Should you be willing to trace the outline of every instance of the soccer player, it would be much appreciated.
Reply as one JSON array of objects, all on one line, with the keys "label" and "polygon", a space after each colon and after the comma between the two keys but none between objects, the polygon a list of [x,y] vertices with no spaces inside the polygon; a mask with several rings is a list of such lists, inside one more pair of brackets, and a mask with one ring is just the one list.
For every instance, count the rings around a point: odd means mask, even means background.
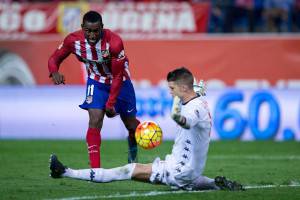
[{"label": "soccer player", "polygon": [[160,160],[160,158],[156,158],[153,163],[147,164],[132,163],[124,166],[110,169],[101,169],[103,168],[75,170],[66,167],[59,161],[55,155],[51,155],[50,160],[50,175],[54,178],[66,177],[97,182],[107,182],[119,180],[129,180],[129,179],[146,182],[165,184],[174,188],[178,188],[188,190],[216,189],[239,190],[243,189],[242,185],[234,181],[227,180],[225,177],[217,176],[214,180],[202,175],[205,166],[210,139],[211,123],[211,118],[206,101],[193,90],[193,75],[187,68],[178,68],[168,74],[167,79],[169,88],[171,93],[174,98],[171,115],[174,121],[178,124],[175,142],[171,154],[167,155],[164,160]]},{"label": "soccer player", "polygon": [[136,103],[135,92],[130,77],[128,59],[125,54],[122,39],[115,33],[109,30],[103,28],[102,18],[100,14],[94,11],[89,11],[83,16],[82,29],[67,35],[63,42],[49,58],[48,65],[50,76],[55,84],[64,84],[65,80],[64,75],[59,72],[59,67],[63,60],[72,53],[76,56],[79,61],[84,63],[86,67],[88,77],[87,81],[86,98],[80,108],[87,110],[89,115],[89,125],[86,135],[86,139],[89,156],[90,168],[101,168],[100,156],[101,134],[100,134],[105,114],[109,117],[113,117],[119,114],[123,122],[129,133],[128,140],[129,151],[128,154],[128,163],[136,162],[137,156],[137,146],[134,135],[137,126],[139,122],[136,118]]}]

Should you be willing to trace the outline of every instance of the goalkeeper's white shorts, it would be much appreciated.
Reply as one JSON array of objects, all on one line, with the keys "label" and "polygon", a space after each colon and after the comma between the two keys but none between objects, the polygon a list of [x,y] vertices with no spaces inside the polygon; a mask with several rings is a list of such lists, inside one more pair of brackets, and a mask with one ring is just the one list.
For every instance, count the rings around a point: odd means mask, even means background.
[{"label": "goalkeeper's white shorts", "polygon": [[152,166],[152,173],[150,177],[150,178],[151,183],[158,183],[165,184],[171,186],[172,189],[182,189],[191,190],[190,186],[193,181],[198,177],[195,173],[194,170],[180,164],[177,164],[172,160],[170,155],[167,155],[165,161],[162,160],[158,157],[153,161]]}]

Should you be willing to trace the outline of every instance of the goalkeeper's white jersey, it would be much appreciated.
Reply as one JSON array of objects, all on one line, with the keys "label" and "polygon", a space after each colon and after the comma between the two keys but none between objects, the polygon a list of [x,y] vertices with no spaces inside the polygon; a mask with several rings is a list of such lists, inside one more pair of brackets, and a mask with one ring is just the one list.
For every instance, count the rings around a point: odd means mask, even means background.
[{"label": "goalkeeper's white jersey", "polygon": [[174,145],[173,146],[171,155],[167,156],[166,160],[171,161],[176,167],[177,172],[182,175],[186,175],[185,179],[192,179],[197,177],[202,174],[205,166],[209,144],[210,139],[211,123],[211,118],[208,107],[207,102],[201,97],[199,96],[194,98],[188,102],[182,105],[181,110],[181,115],[185,117],[190,128],[186,129],[178,125],[177,127],[177,131]]}]

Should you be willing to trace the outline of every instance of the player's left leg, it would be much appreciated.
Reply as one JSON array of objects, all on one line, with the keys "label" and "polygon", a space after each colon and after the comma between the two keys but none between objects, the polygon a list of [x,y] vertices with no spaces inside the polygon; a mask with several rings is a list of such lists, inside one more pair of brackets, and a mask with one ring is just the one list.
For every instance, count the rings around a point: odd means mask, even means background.
[{"label": "player's left leg", "polygon": [[128,131],[128,149],[129,147],[128,154],[128,163],[136,163],[137,161],[137,144],[135,138],[135,131],[137,127],[140,122],[135,116],[122,116],[121,114],[121,118],[125,126]]},{"label": "player's left leg", "polygon": [[137,127],[140,122],[137,120],[136,115],[137,112],[136,107],[136,101],[135,92],[132,84],[130,80],[126,80],[128,81],[124,81],[121,89],[116,103],[115,106],[117,113],[119,113],[122,120],[124,124],[128,131],[128,144],[129,148],[128,155],[128,163],[132,163],[137,162],[137,144],[135,138],[135,131]]},{"label": "player's left leg", "polygon": [[214,180],[216,185],[220,188],[218,189],[224,190],[237,191],[241,190],[245,190],[244,186],[240,183],[239,182],[230,180],[223,176],[216,176]]},{"label": "player's left leg", "polygon": [[209,178],[205,176],[200,176],[192,182],[191,187],[194,190],[210,190],[219,189],[219,188],[216,184],[214,179]]}]

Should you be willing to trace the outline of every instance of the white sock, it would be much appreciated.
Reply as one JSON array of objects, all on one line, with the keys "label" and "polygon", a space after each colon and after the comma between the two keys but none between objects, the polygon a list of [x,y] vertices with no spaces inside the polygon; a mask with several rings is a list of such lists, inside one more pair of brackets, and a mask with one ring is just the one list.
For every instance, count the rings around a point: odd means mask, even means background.
[{"label": "white sock", "polygon": [[132,175],[133,172],[136,164],[135,163],[131,163],[124,166],[110,169],[97,168],[89,169],[84,169],[76,170],[68,168],[67,168],[65,174],[64,172],[63,177],[67,177],[76,179],[93,181],[94,182],[108,182],[120,180],[127,180],[131,179]]},{"label": "white sock", "polygon": [[201,176],[199,177],[195,180],[194,180],[192,184],[193,184],[193,189],[196,190],[205,190],[216,189],[220,189],[218,188],[220,187],[216,186],[214,179],[209,178],[205,176]]}]

